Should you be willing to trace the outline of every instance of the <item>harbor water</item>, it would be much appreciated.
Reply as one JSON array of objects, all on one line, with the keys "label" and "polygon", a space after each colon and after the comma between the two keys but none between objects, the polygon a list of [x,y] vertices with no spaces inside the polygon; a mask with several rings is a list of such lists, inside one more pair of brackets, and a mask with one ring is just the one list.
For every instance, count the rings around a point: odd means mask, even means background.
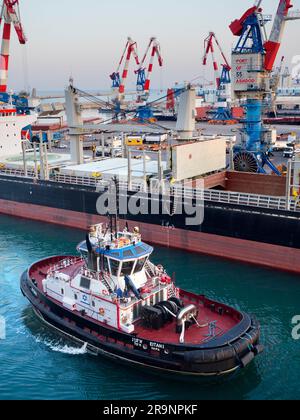
[{"label": "harbor water", "polygon": [[258,357],[253,364],[239,375],[227,381],[208,383],[182,383],[173,378],[161,377],[98,357],[86,354],[85,348],[77,348],[68,340],[59,336],[39,321],[19,290],[19,276],[33,262],[49,255],[74,254],[76,245],[84,236],[84,232],[4,216],[0,216],[0,321],[6,325],[6,338],[3,333],[0,342],[0,399],[97,399],[101,400],[136,399],[152,400],[157,399],[300,399],[300,342],[292,338],[292,318],[300,313],[300,279],[287,274],[164,248],[157,248],[153,260],[165,266],[170,273],[176,272],[177,284],[182,288],[207,295],[250,313],[256,314],[262,324],[262,342],[265,346],[265,353]]}]

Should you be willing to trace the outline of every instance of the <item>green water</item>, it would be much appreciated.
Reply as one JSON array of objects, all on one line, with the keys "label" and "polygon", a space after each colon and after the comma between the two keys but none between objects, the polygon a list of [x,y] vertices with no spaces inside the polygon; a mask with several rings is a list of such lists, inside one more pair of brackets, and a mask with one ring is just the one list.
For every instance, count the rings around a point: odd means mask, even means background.
[{"label": "green water", "polygon": [[86,354],[42,325],[35,317],[30,307],[19,291],[19,277],[29,264],[41,258],[56,254],[73,253],[76,245],[83,237],[83,232],[23,220],[0,216],[0,315],[6,319],[7,335],[5,340],[0,340],[0,399],[195,399],[300,399],[300,342],[292,339],[292,318],[300,312],[300,279],[289,275],[254,267],[227,262],[212,258],[157,247],[154,260],[163,264],[171,273],[176,272],[177,283],[180,287],[203,293],[246,311],[256,314],[262,325],[262,340],[266,348],[264,353],[249,368],[229,382],[213,384],[201,383],[181,383],[169,378],[159,377]]}]

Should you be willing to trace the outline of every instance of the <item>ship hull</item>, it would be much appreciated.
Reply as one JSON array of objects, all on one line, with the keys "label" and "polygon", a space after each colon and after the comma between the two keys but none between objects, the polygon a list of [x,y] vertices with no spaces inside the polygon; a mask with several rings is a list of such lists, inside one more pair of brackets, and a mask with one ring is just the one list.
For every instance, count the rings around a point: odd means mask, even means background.
[{"label": "ship hull", "polygon": [[[174,374],[180,377],[220,377],[227,376],[247,367],[264,348],[259,344],[260,334],[260,327],[256,320],[245,313],[241,322],[230,334],[230,345],[222,341],[219,346],[208,345],[200,347],[162,343],[154,343],[144,339],[136,346],[136,337],[96,323],[66,309],[42,293],[29,277],[27,270],[21,277],[20,287],[23,294],[29,301],[38,317],[48,325],[79,343],[84,344],[87,351],[95,355],[104,356],[132,366],[146,368],[157,373]],[[157,350],[153,353],[154,344]]]},{"label": "ship hull", "polygon": [[[176,215],[172,217],[167,215],[141,215],[133,216],[127,215],[121,223],[127,223],[132,227],[138,225],[146,241],[155,244],[204,254],[291,272],[300,275],[300,226],[299,219],[293,213],[271,210],[263,210],[254,208],[210,202],[205,204],[204,223],[199,226],[185,226],[185,215]],[[85,230],[90,226],[106,220],[97,214],[96,205],[99,194],[93,188],[73,186],[51,182],[35,182],[0,176],[0,213]],[[280,233],[278,229],[279,223],[281,227]]]}]

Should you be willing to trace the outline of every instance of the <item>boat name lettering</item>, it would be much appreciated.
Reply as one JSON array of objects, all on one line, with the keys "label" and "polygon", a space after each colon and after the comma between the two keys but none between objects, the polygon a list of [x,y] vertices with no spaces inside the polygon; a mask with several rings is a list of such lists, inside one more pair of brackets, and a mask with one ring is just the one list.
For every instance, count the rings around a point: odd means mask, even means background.
[{"label": "boat name lettering", "polygon": [[137,339],[138,338],[133,338],[132,341],[134,345],[134,346],[138,347],[142,347],[143,345],[143,340]]},{"label": "boat name lettering", "polygon": [[151,342],[150,345],[151,349],[156,350],[163,350],[165,349],[165,345],[159,343]]},{"label": "boat name lettering", "polygon": [[[152,342],[150,342],[149,345],[152,350],[156,351],[165,350],[165,345],[160,343]],[[143,348],[144,342],[143,340],[137,338],[133,338],[132,341],[135,347]]]}]

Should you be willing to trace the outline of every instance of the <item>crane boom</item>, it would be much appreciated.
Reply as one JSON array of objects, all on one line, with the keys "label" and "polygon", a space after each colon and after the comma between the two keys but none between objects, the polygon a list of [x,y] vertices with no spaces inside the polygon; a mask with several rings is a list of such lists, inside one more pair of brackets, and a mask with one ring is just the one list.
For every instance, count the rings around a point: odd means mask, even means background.
[{"label": "crane boom", "polygon": [[4,0],[3,3],[0,18],[0,26],[4,20],[2,44],[1,49],[0,76],[0,92],[5,93],[7,90],[8,73],[9,65],[10,41],[11,37],[11,25],[13,24],[19,40],[20,44],[24,45],[27,41],[23,28],[21,21],[19,9],[19,0]]},{"label": "crane boom", "polygon": [[265,70],[272,71],[281,45],[282,39],[284,32],[286,22],[288,17],[289,11],[292,7],[291,0],[280,0],[277,12],[269,39],[264,46],[266,51],[265,62]]},{"label": "crane boom", "polygon": [[137,65],[139,65],[139,60],[137,50],[137,43],[135,42],[130,38],[128,40],[127,48],[127,52],[124,69],[123,70],[119,91],[120,95],[125,93],[125,85],[128,75],[129,66],[131,58],[131,56],[133,56],[135,60]]},{"label": "crane boom", "polygon": [[[213,68],[215,73],[216,87],[218,89],[220,89],[221,84],[230,84],[230,75],[231,67],[228,60],[225,55],[221,46],[214,32],[210,32],[208,37],[204,40],[204,47],[205,51],[203,59],[203,65],[206,66],[208,61],[208,56],[210,52],[212,56]],[[217,61],[215,55],[214,41],[219,50],[222,57],[224,61],[222,64],[222,73],[220,76],[219,70],[219,66]]]},{"label": "crane boom", "polygon": [[[117,89],[120,95],[124,95],[125,91],[125,86],[128,75],[128,73],[131,57],[133,56],[135,60],[137,65],[139,65],[139,60],[137,50],[137,43],[128,37],[126,45],[120,60],[118,66],[117,70],[110,76],[113,82],[113,89]],[[125,59],[125,62],[123,70],[122,75],[120,75],[120,69]]]},{"label": "crane boom", "polygon": [[[152,37],[149,43],[140,66],[136,73],[138,74],[137,85],[137,90],[139,95],[138,102],[143,100],[147,100],[149,96],[150,92],[151,77],[153,70],[154,64],[154,60],[155,56],[157,57],[159,66],[162,67],[163,65],[163,60],[161,52],[161,48],[160,44],[156,38]],[[150,61],[149,62],[146,76],[146,61],[150,51],[151,51]]]}]

